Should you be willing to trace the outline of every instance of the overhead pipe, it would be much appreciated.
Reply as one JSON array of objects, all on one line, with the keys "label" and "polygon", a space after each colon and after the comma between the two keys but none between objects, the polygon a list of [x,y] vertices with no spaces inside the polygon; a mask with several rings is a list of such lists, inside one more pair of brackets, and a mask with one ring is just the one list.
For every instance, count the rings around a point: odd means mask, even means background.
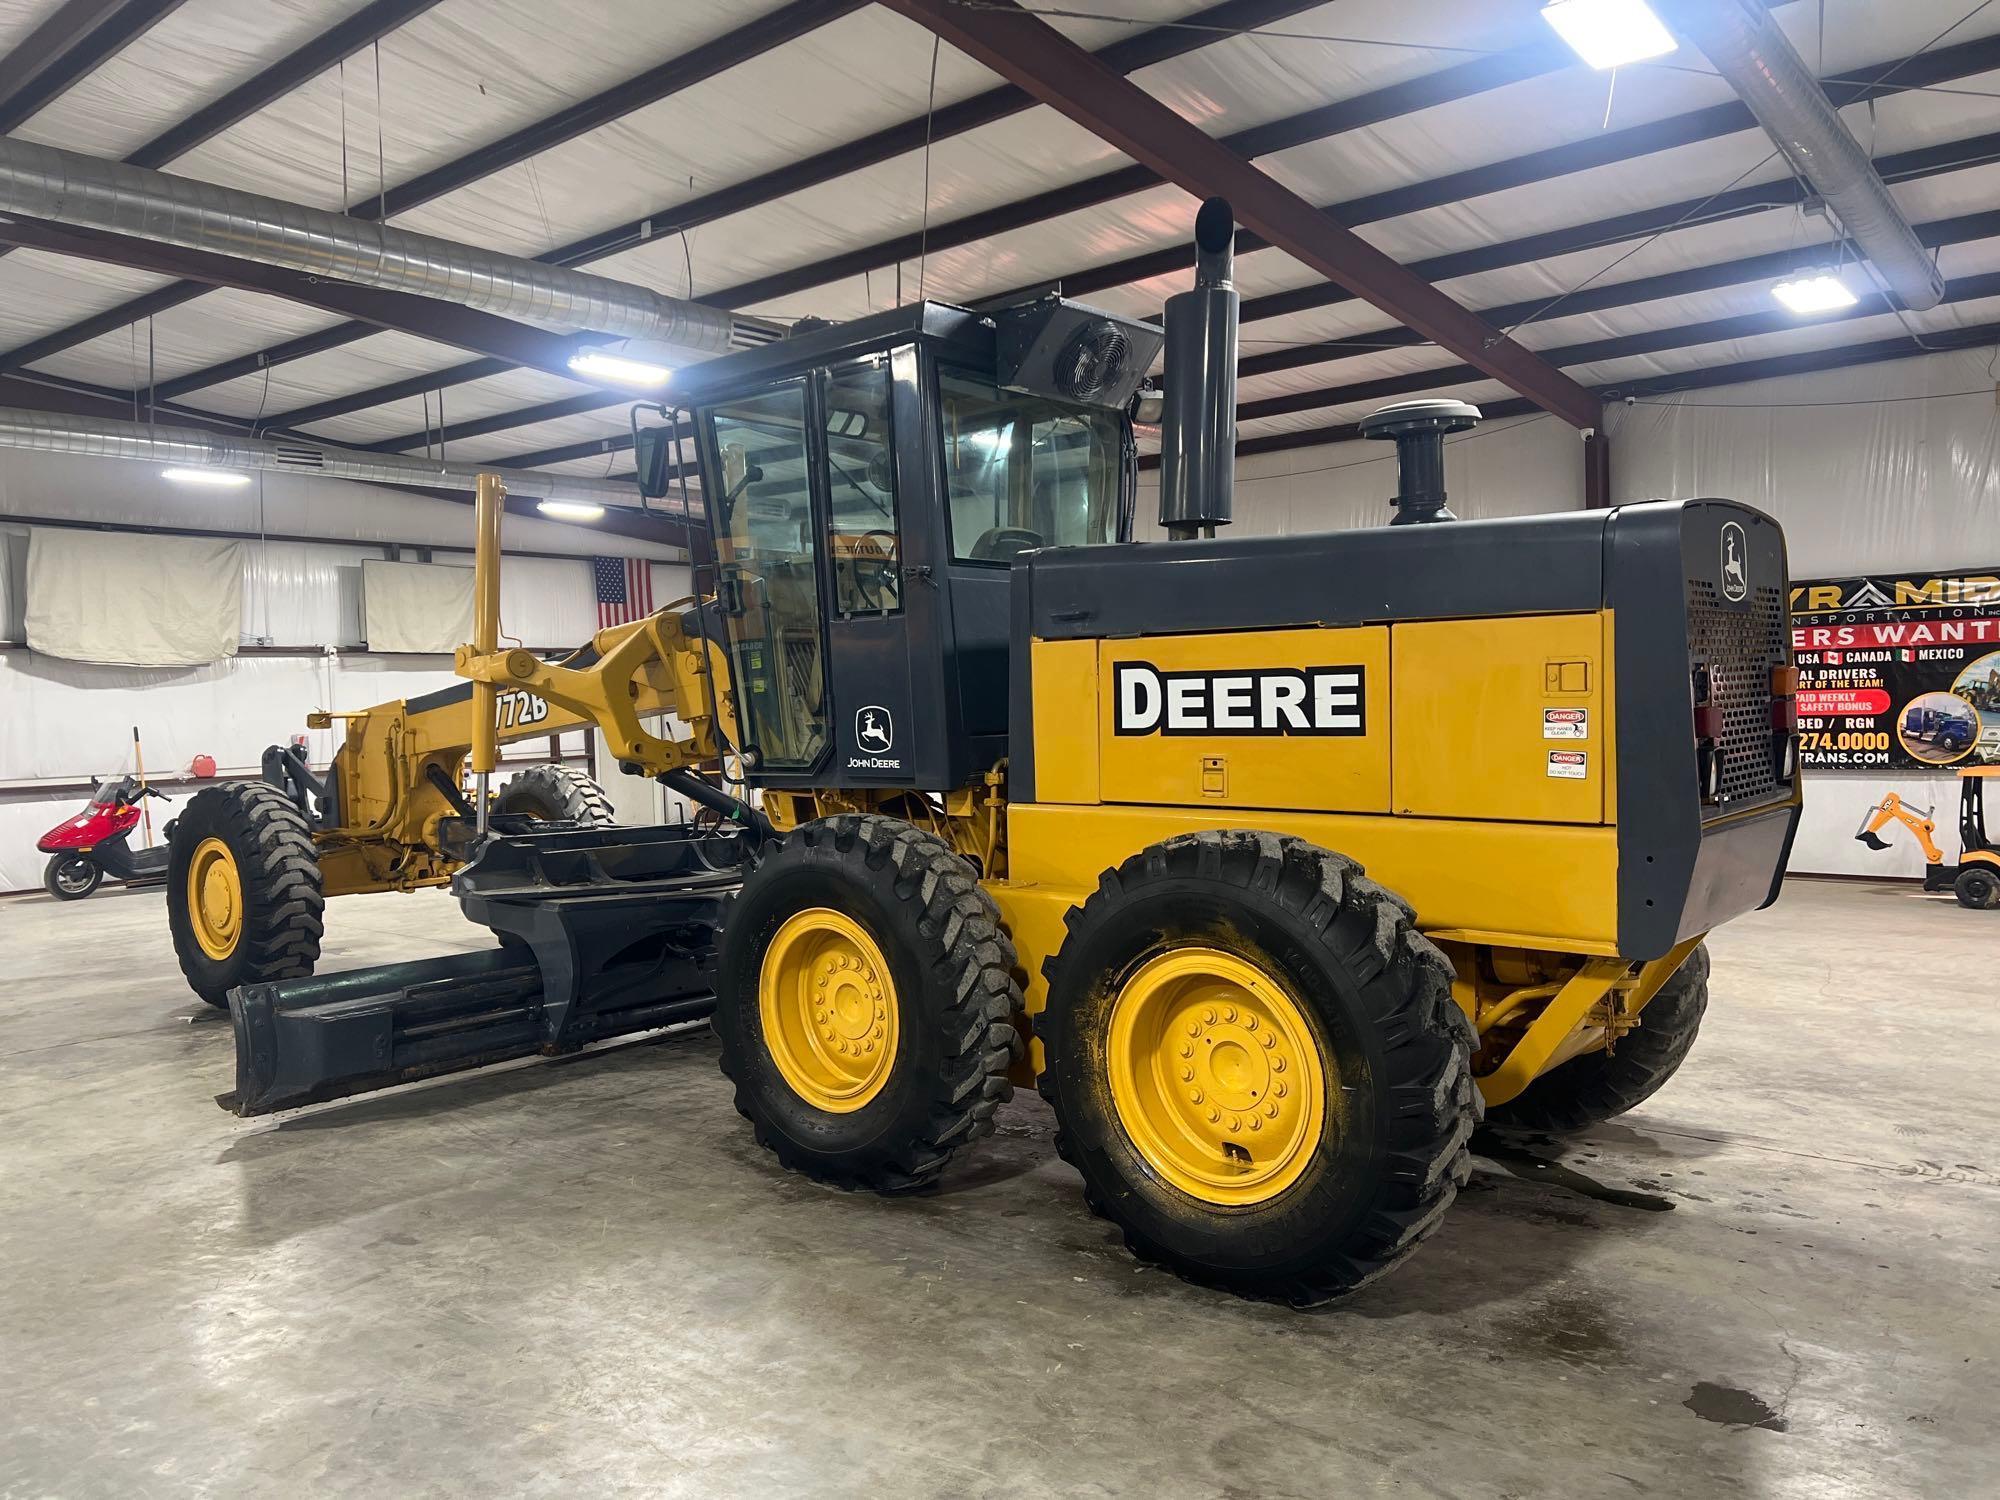
[{"label": "overhead pipe", "polygon": [[1665,12],[1677,31],[1695,44],[1729,83],[1791,164],[1837,215],[1846,232],[1906,309],[1921,311],[1937,306],[1945,295],[1944,278],[1867,155],[1761,0],[1667,0]]},{"label": "overhead pipe", "polygon": [[627,283],[273,198],[12,138],[0,138],[0,211],[272,265],[355,284],[424,296],[565,331],[597,331],[708,356],[770,342],[779,332],[773,325]]},{"label": "overhead pipe", "polygon": [[[200,429],[47,413],[28,409],[0,408],[0,449],[27,450],[189,467],[288,473],[345,481],[477,491],[480,473],[493,471],[475,464],[442,463],[415,456],[372,454],[299,440],[240,437]],[[505,470],[507,492],[528,498],[573,500],[639,510],[637,489],[628,484],[524,470]],[[652,502],[651,511],[685,520],[687,509],[677,498]]]}]

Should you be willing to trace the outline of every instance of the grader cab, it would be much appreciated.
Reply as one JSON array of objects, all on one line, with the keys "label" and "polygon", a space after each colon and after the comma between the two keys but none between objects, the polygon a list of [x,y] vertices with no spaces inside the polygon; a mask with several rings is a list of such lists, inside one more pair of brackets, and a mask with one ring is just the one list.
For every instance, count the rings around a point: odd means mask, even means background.
[{"label": "grader cab", "polygon": [[[1057,299],[987,312],[921,303],[689,370],[678,423],[639,443],[642,489],[677,488],[679,439],[693,439],[709,550],[696,558],[704,602],[599,636],[591,664],[560,669],[497,647],[488,623],[458,661],[482,700],[521,690],[607,723],[628,772],[682,777],[696,763],[721,765],[741,793],[709,796],[742,830],[738,864],[700,860],[669,830],[487,831],[453,884],[469,916],[502,934],[501,952],[236,991],[239,1111],[258,1112],[711,1011],[738,1106],[782,1164],[848,1187],[921,1189],[985,1134],[1014,1083],[1036,1083],[1055,1111],[1058,1147],[1135,1250],[1198,1280],[1304,1304],[1343,1293],[1401,1260],[1436,1224],[1468,1173],[1466,1143],[1480,1117],[1567,1129],[1631,1108],[1686,1056],[1706,1002],[1705,932],[1774,898],[1800,808],[1782,533],[1766,515],[1718,499],[1496,521],[1450,521],[1439,444],[1478,414],[1456,402],[1406,405],[1374,424],[1402,454],[1398,523],[1340,534],[1229,538],[1235,310],[1226,205],[1208,205],[1197,224],[1197,288],[1169,302],[1161,521],[1172,540],[1135,544],[1134,398],[1162,330]],[[650,738],[624,711],[646,671],[692,732],[675,744]],[[497,542],[497,496],[481,505],[481,556]]]}]

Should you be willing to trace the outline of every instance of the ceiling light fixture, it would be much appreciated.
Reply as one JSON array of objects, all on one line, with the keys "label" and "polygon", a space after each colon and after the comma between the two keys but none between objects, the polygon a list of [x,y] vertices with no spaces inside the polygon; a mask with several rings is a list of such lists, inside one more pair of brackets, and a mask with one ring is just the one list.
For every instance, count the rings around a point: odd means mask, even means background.
[{"label": "ceiling light fixture", "polygon": [[1675,39],[1643,0],[1553,0],[1543,6],[1541,15],[1585,63],[1598,70],[1609,69],[1671,53],[1678,47]]},{"label": "ceiling light fixture", "polygon": [[183,484],[223,488],[241,487],[250,483],[251,476],[242,472],[224,469],[170,467],[162,470],[162,476],[170,481]]},{"label": "ceiling light fixture", "polygon": [[1796,277],[1776,283],[1772,288],[1772,295],[1788,310],[1797,315],[1811,315],[1853,306],[1859,299],[1832,270],[1820,269],[1803,273]]},{"label": "ceiling light fixture", "polygon": [[593,503],[556,499],[543,499],[536,504],[539,512],[552,518],[571,521],[592,521],[601,518],[606,511],[603,505]]},{"label": "ceiling light fixture", "polygon": [[650,388],[665,384],[675,372],[666,366],[612,354],[596,349],[587,349],[572,355],[567,364],[573,373],[618,384]]}]

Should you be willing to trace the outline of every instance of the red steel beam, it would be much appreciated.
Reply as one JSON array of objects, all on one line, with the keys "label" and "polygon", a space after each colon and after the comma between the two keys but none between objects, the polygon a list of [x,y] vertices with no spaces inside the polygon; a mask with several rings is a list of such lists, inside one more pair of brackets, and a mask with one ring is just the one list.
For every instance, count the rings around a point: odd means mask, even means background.
[{"label": "red steel beam", "polygon": [[947,0],[881,0],[882,4],[916,22],[1192,195],[1227,198],[1240,222],[1267,241],[1577,428],[1596,429],[1601,421],[1601,400],[1294,193],[1010,0],[990,0],[976,7]]}]

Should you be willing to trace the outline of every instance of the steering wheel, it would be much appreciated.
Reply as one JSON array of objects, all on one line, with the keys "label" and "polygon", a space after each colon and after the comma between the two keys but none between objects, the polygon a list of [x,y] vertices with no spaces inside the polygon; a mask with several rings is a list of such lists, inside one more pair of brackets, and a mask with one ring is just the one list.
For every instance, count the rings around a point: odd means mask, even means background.
[{"label": "steering wheel", "polygon": [[1021,552],[1044,546],[1044,538],[1036,531],[1023,527],[996,526],[983,533],[974,543],[969,557],[976,561],[1010,561]]},{"label": "steering wheel", "polygon": [[871,609],[884,610],[894,603],[894,585],[897,562],[898,540],[896,533],[885,529],[872,529],[858,534],[862,541],[878,541],[882,544],[878,554],[853,556],[851,562],[856,592]]}]

